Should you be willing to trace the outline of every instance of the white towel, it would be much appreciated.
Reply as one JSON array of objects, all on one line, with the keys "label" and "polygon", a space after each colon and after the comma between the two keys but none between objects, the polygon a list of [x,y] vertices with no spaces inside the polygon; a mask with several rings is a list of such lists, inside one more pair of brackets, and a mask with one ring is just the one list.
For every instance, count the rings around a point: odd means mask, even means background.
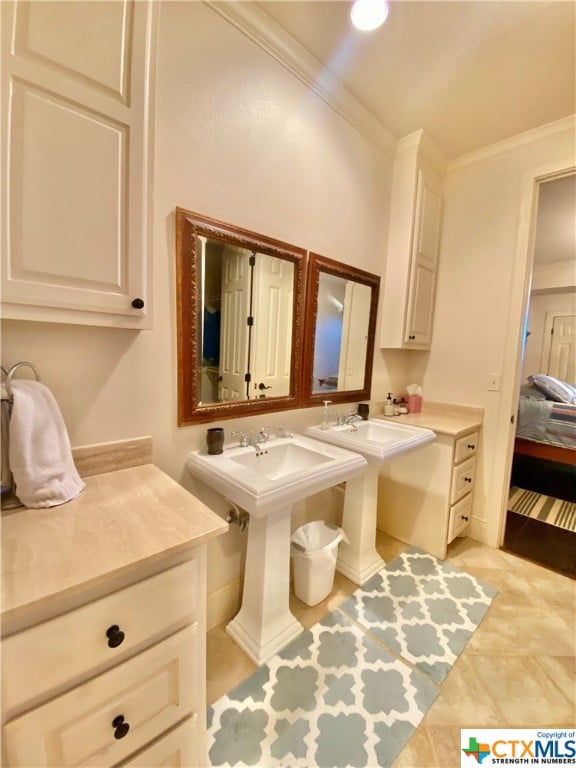
[{"label": "white towel", "polygon": [[85,486],[76,469],[72,456],[70,442],[64,421],[58,405],[50,390],[40,382],[22,379],[11,381],[13,400],[10,422],[10,444],[9,449],[10,465],[16,487],[16,494],[25,507],[49,507],[62,504],[77,496]]}]

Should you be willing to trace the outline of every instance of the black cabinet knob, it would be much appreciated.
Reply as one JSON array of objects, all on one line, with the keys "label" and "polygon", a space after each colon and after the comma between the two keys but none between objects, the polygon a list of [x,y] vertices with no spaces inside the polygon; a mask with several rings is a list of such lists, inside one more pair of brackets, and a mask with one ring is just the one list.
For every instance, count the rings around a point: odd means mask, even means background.
[{"label": "black cabinet knob", "polygon": [[416,336],[415,338],[415,335],[409,335],[409,340],[415,340]]},{"label": "black cabinet knob", "polygon": [[468,444],[467,447],[469,450],[473,450],[477,447],[473,444]]},{"label": "black cabinet knob", "polygon": [[125,638],[125,633],[121,631],[118,625],[112,625],[107,629],[106,634],[108,639],[107,643],[110,648],[115,648],[121,645]]},{"label": "black cabinet knob", "polygon": [[126,722],[123,715],[117,715],[112,722],[112,726],[114,729],[114,739],[121,739],[125,737],[130,729],[130,725]]},{"label": "black cabinet knob", "polygon": [[464,478],[465,482],[471,483],[472,481],[472,479],[468,477],[466,477]]},{"label": "black cabinet knob", "polygon": [[466,516],[462,516],[461,520],[462,519],[464,521],[468,521],[469,519],[470,518]]},{"label": "black cabinet knob", "polygon": [[136,298],[132,300],[131,304],[133,308],[138,309],[142,309],[144,306],[144,301],[140,298]]}]

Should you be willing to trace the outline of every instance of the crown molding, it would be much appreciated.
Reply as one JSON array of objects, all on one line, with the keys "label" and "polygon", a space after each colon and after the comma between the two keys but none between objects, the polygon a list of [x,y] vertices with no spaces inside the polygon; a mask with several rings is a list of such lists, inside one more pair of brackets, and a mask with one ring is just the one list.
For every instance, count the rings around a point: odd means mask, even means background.
[{"label": "crown molding", "polygon": [[575,114],[524,132],[458,157],[451,161],[448,168],[448,174],[474,164],[482,162],[517,151],[531,144],[549,139],[559,134],[572,130],[574,138],[575,156],[576,161],[576,114]]},{"label": "crown molding", "polygon": [[393,158],[396,152],[397,139],[342,83],[285,30],[263,11],[257,7],[249,0],[238,2],[216,2],[205,0],[206,5],[230,23],[271,56],[295,76],[388,157]]}]

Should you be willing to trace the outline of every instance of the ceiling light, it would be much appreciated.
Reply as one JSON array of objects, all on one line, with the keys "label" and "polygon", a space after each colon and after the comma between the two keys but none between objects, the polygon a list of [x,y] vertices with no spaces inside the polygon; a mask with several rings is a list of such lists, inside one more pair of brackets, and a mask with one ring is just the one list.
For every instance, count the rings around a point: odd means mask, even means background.
[{"label": "ceiling light", "polygon": [[364,31],[370,31],[375,29],[382,25],[387,17],[389,8],[387,0],[355,0],[350,15],[352,22],[357,29]]}]

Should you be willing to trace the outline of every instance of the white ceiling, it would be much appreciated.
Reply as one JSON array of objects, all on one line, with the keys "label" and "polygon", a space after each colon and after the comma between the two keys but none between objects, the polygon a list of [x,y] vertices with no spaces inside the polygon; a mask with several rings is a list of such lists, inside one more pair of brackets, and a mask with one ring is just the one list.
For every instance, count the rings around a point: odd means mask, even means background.
[{"label": "white ceiling", "polygon": [[350,2],[343,0],[269,0],[254,3],[301,43],[317,59],[325,65],[398,139],[423,127],[451,158],[576,113],[576,4],[570,0],[391,0],[389,18],[382,28],[369,33],[354,30],[349,21]]}]

